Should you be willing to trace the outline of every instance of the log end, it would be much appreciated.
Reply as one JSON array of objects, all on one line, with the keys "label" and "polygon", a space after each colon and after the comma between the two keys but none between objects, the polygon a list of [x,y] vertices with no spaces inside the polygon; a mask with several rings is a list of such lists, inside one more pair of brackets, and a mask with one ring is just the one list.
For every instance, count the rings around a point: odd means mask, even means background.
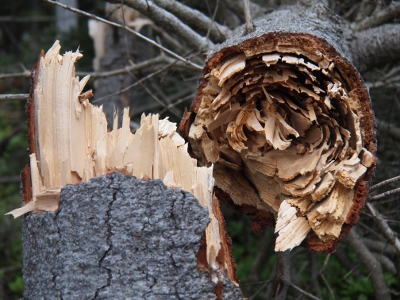
[{"label": "log end", "polygon": [[375,121],[368,92],[359,73],[342,54],[323,38],[306,32],[285,32],[281,31],[249,38],[219,49],[210,56],[203,71],[196,97],[189,111],[185,113],[180,129],[181,135],[190,143],[192,154],[203,165],[214,164],[215,190],[219,198],[243,212],[254,217],[253,231],[259,232],[266,225],[275,225],[278,233],[276,251],[284,251],[300,244],[316,252],[332,252],[351,227],[355,224],[368,194],[368,184],[376,164]]}]

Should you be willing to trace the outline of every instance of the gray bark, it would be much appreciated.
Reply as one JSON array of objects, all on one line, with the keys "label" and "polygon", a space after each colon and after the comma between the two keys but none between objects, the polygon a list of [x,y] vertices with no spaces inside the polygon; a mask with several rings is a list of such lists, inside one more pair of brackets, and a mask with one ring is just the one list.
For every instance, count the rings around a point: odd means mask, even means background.
[{"label": "gray bark", "polygon": [[[24,299],[216,299],[215,286],[208,272],[197,270],[197,257],[201,238],[209,221],[207,209],[202,207],[192,195],[179,189],[169,189],[159,180],[139,180],[134,177],[114,173],[100,178],[93,178],[89,182],[64,187],[61,192],[61,202],[59,211],[27,215],[23,221],[23,254],[24,258],[23,275],[25,284]],[[229,282],[222,282],[225,286],[224,299],[241,299],[240,289]]]},{"label": "gray bark", "polygon": [[382,66],[382,64],[395,63],[399,61],[400,45],[400,24],[387,24],[379,27],[369,29],[357,32],[347,36],[350,49],[353,57],[354,63],[361,72],[376,66]]},{"label": "gray bark", "polygon": [[251,33],[244,35],[244,27],[237,28],[230,39],[223,43],[215,46],[208,54],[208,58],[225,48],[237,45],[249,39],[260,37],[268,33],[304,33],[316,36],[326,41],[332,46],[344,57],[351,61],[351,57],[346,43],[344,43],[339,17],[321,4],[318,4],[306,9],[301,5],[293,5],[286,8],[274,11],[255,20],[256,29]]},{"label": "gray bark", "polygon": [[[61,7],[57,6],[56,9],[56,17],[57,21],[56,21],[58,32],[62,33],[66,33],[78,27],[78,15]],[[72,7],[77,7],[77,0],[59,0],[59,2]]]}]

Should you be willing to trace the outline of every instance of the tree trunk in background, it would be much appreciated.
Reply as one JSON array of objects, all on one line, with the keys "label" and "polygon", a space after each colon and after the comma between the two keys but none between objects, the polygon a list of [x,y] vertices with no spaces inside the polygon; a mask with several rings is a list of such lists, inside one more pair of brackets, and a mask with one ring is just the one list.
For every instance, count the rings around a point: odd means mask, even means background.
[{"label": "tree trunk in background", "polygon": [[[58,6],[56,8],[56,20],[57,28],[59,33],[67,33],[71,31],[72,29],[76,29],[78,26],[78,15],[70,11],[64,9]],[[78,1],[76,0],[62,0],[58,1],[58,2],[62,3],[71,7],[77,7]]]},{"label": "tree trunk in background", "polygon": [[[159,180],[139,180],[134,177],[113,172],[113,174],[93,179],[86,183],[65,186],[61,193],[61,202],[59,211],[27,215],[23,221],[23,239],[25,299],[196,299],[216,299],[216,285],[207,271],[198,269],[198,255],[201,239],[210,220],[207,209],[202,207],[190,193],[177,189],[168,188]],[[242,299],[240,288],[226,280],[219,299]]]}]

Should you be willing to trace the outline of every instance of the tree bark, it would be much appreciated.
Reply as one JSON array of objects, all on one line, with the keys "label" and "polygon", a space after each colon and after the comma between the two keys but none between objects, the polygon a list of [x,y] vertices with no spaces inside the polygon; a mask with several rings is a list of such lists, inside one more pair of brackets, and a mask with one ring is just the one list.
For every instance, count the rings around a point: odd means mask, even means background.
[{"label": "tree bark", "polygon": [[[197,257],[202,237],[209,222],[208,210],[200,205],[191,194],[180,189],[167,188],[160,180],[141,180],[117,172],[109,175],[93,179],[88,182],[64,187],[61,193],[61,202],[59,211],[27,215],[23,222],[23,239],[25,299],[216,299],[216,284],[205,270],[199,270]],[[219,299],[242,299],[240,289],[229,281],[225,279]]]}]

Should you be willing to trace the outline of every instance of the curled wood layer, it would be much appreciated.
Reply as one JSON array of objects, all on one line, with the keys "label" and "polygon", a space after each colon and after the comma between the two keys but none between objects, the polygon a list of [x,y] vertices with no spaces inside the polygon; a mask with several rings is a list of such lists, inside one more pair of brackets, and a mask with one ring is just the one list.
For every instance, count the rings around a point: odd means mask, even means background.
[{"label": "curled wood layer", "polygon": [[215,186],[229,195],[235,206],[246,207],[253,206],[257,211],[272,214],[276,221],[276,230],[279,234],[275,248],[278,252],[290,249],[306,240],[305,245],[314,251],[325,252],[333,251],[338,241],[347,233],[348,229],[342,230],[343,224],[350,226],[356,222],[367,193],[358,191],[368,187],[364,182],[369,180],[376,162],[375,158],[376,144],[374,133],[374,120],[368,93],[359,74],[345,58],[324,40],[309,34],[269,33],[220,50],[208,60],[197,95],[190,112],[186,113],[180,131],[190,141],[192,153],[203,165],[214,163]]}]

